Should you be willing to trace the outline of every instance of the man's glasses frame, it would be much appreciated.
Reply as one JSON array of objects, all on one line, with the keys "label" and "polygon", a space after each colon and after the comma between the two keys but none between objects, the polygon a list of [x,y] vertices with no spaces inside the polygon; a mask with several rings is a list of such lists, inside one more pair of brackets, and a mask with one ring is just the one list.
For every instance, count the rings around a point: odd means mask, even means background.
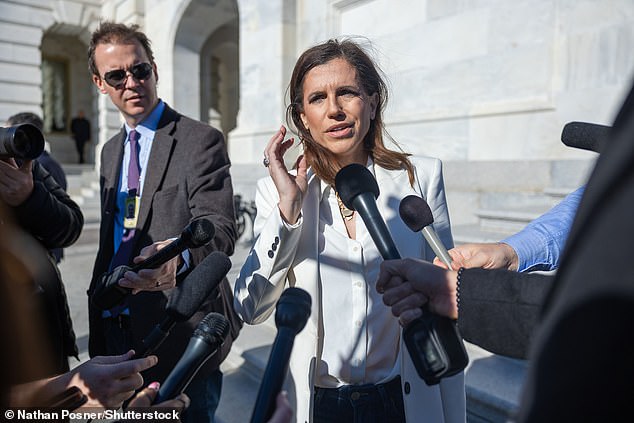
[{"label": "man's glasses frame", "polygon": [[103,78],[107,84],[114,88],[121,88],[127,81],[128,75],[130,74],[137,80],[145,80],[150,76],[153,70],[152,65],[147,62],[142,62],[144,63],[135,64],[127,71],[123,69],[119,69],[106,72]]}]

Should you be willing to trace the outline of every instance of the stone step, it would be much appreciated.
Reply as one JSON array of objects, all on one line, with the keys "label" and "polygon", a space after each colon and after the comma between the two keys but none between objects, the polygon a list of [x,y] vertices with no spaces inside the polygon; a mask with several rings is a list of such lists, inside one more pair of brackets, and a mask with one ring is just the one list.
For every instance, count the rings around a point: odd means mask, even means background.
[{"label": "stone step", "polygon": [[476,214],[480,221],[480,226],[484,231],[497,232],[503,232],[514,233],[523,229],[528,223],[541,215],[549,209],[549,205],[541,205],[527,206],[519,208],[495,209],[479,209]]},{"label": "stone step", "polygon": [[470,225],[460,225],[452,226],[452,233],[455,246],[468,243],[483,243],[498,242],[503,239],[514,233],[509,231],[489,231],[484,229],[478,224],[474,224]]}]

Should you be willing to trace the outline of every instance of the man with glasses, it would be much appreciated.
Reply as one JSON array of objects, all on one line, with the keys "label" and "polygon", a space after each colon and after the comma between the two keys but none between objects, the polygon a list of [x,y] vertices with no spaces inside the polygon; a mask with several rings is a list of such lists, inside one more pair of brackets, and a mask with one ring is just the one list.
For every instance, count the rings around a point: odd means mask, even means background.
[{"label": "man with glasses", "polygon": [[[233,253],[236,237],[232,186],[229,172],[230,164],[224,140],[220,132],[210,126],[183,116],[164,103],[157,95],[158,72],[148,37],[136,26],[103,21],[92,34],[88,55],[92,80],[102,94],[107,94],[126,120],[121,130],[105,144],[102,151],[100,175],[101,195],[101,222],[99,246],[89,293],[91,299],[101,280],[100,276],[116,266],[140,262],[158,251],[181,233],[192,220],[202,218],[210,220],[215,225],[215,238],[203,247],[188,250],[157,268],[125,273],[118,283],[132,291],[121,304],[109,310],[99,310],[90,302],[90,355],[121,354],[131,348],[139,350],[142,340],[165,315],[164,310],[169,292],[199,263],[212,251],[219,250],[229,255]],[[177,325],[155,354],[159,357],[158,365],[144,373],[145,383],[164,380],[184,351],[193,330],[204,315],[212,311],[223,313],[231,321],[231,336],[199,372],[186,391],[192,403],[183,420],[187,422],[211,422],[220,396],[222,374],[218,367],[227,354],[240,328],[240,319],[233,313],[231,288],[225,278],[215,293],[211,295],[190,321]]]}]

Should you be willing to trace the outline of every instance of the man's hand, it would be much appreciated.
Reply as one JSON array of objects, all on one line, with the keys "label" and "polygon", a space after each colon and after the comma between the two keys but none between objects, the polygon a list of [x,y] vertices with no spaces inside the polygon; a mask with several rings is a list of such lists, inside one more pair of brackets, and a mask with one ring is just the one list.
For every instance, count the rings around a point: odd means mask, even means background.
[{"label": "man's hand", "polygon": [[447,270],[424,261],[410,258],[398,260],[387,260],[382,263],[376,287],[377,291],[383,294],[383,302],[392,308],[392,313],[399,318],[401,325],[405,326],[422,315],[421,307],[427,303],[431,312],[456,319],[458,315],[456,293],[457,272]]},{"label": "man's hand", "polygon": [[[179,263],[183,258],[179,255],[155,269],[142,269],[137,273],[130,271],[126,272],[123,278],[118,281],[120,286],[132,289],[132,294],[136,294],[142,291],[160,291],[170,289],[176,287],[176,275]],[[170,244],[174,240],[167,240],[156,242],[143,248],[138,256],[133,259],[134,264],[140,263]]]},{"label": "man's hand", "polygon": [[[457,270],[461,267],[468,268],[501,269],[505,269],[517,272],[519,259],[515,251],[510,245],[503,243],[471,243],[458,246],[448,251],[452,259],[452,264],[453,270]],[[437,257],[434,260],[434,264],[441,267],[447,268]]]},{"label": "man's hand", "polygon": [[33,191],[34,187],[32,168],[32,160],[25,160],[19,168],[13,157],[8,159],[0,160],[0,199],[12,208],[20,205],[29,198]]}]

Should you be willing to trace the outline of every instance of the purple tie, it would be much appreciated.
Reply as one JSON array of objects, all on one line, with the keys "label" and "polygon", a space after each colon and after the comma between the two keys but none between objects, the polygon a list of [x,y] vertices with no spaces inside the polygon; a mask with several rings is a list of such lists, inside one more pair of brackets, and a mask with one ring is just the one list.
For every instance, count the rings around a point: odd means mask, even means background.
[{"label": "purple tie", "polygon": [[[130,149],[130,155],[128,171],[128,196],[138,196],[140,179],[140,168],[138,160],[138,141],[141,135],[136,131],[132,129],[129,133]],[[111,269],[121,265],[127,265],[130,261],[135,238],[135,229],[124,229],[123,237],[120,245],[111,263]]]}]

